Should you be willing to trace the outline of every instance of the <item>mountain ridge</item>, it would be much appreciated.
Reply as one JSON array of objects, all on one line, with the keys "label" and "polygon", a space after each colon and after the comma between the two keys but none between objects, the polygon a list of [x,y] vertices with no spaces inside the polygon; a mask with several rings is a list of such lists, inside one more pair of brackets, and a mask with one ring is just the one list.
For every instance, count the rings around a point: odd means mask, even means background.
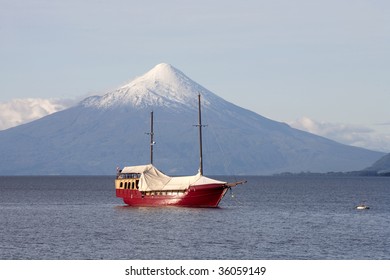
[{"label": "mountain ridge", "polygon": [[385,155],[379,159],[370,166],[363,170],[364,171],[369,172],[373,172],[379,175],[385,175],[390,176],[390,153]]}]

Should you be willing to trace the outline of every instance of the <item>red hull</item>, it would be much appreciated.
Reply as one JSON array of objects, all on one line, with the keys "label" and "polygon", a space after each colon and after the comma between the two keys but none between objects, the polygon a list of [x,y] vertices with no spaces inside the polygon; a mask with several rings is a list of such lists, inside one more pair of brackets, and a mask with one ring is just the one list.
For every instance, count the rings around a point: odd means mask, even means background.
[{"label": "red hull", "polygon": [[212,184],[208,185],[203,185],[191,187],[184,192],[169,194],[150,194],[143,193],[137,190],[123,189],[116,189],[116,196],[123,198],[123,202],[131,206],[138,206],[140,207],[145,206],[150,207],[169,206],[192,207],[217,207],[227,190],[227,186],[219,184]]}]

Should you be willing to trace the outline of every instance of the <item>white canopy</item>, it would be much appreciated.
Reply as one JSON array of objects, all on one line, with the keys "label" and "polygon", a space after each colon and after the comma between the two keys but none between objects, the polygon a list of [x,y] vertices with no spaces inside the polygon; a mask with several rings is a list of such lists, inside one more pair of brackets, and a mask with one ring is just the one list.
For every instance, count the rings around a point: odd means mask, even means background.
[{"label": "white canopy", "polygon": [[185,190],[192,186],[204,185],[209,184],[226,184],[226,182],[216,180],[206,177],[202,175],[198,174],[191,176],[171,177],[166,175],[150,164],[148,165],[132,166],[124,167],[121,173],[136,173],[140,174],[139,189],[141,191],[162,191]]}]

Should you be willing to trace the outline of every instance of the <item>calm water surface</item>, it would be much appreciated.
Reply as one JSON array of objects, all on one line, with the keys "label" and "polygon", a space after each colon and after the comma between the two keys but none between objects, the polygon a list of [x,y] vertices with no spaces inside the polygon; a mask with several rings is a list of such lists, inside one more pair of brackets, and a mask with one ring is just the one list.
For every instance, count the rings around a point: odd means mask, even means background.
[{"label": "calm water surface", "polygon": [[[45,177],[0,177],[0,259],[338,259],[390,259],[390,178],[362,177],[248,177],[248,183],[235,188],[232,193],[228,192],[217,209],[165,208],[135,208],[124,206],[122,200],[115,197],[113,177],[98,177],[49,176]],[[368,211],[359,211],[353,208],[363,200],[372,207]]]}]

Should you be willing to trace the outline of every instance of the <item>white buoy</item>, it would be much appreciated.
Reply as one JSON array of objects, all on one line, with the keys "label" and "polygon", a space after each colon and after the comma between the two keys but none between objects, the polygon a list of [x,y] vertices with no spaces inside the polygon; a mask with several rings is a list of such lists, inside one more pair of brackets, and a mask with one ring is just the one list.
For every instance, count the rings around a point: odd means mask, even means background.
[{"label": "white buoy", "polygon": [[355,207],[355,209],[360,210],[366,210],[370,209],[370,207],[364,204],[359,204],[359,205]]}]

